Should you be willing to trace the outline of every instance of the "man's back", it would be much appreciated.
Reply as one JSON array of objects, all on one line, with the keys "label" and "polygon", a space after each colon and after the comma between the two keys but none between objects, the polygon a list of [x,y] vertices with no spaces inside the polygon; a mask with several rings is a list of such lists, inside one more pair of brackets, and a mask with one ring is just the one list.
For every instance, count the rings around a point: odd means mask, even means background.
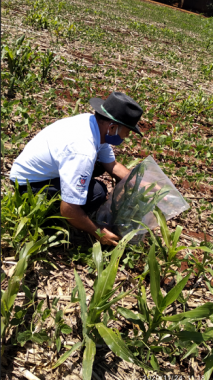
[{"label": "man's back", "polygon": [[74,155],[83,155],[93,160],[95,160],[97,150],[99,149],[100,143],[100,133],[97,124],[93,115],[87,113],[76,116],[62,119],[48,126],[38,133],[26,146],[21,154],[14,162],[10,175],[10,179],[15,182],[16,177],[20,185],[26,184],[26,178],[31,182],[35,182],[54,178],[59,176],[60,163],[64,160],[64,157]]}]

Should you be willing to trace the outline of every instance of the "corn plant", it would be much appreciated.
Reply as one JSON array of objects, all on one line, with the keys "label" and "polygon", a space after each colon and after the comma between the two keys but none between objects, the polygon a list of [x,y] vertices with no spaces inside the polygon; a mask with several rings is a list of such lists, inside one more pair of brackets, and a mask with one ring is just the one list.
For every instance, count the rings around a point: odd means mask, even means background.
[{"label": "corn plant", "polygon": [[[156,183],[151,184],[146,190],[145,186],[141,187],[141,182],[143,178],[145,169],[143,162],[133,169],[125,183],[123,192],[120,196],[120,188],[115,188],[112,198],[111,211],[112,217],[111,224],[115,233],[121,236],[130,231],[137,228],[140,225],[132,220],[141,220],[148,212],[152,211],[155,205],[168,194],[169,190],[164,187],[154,193],[148,194],[153,190],[156,185]],[[134,186],[132,186],[132,182],[135,176]]]},{"label": "corn plant", "polygon": [[[47,186],[43,187],[35,196],[28,181],[27,182],[27,193],[20,196],[18,183],[16,179],[14,194],[5,186],[6,192],[2,200],[1,216],[2,222],[1,237],[3,243],[14,249],[18,252],[25,242],[31,241],[36,242],[39,237],[44,237],[47,228],[54,232],[47,242],[47,246],[42,249],[47,249],[47,247],[60,244],[66,242],[63,240],[55,241],[59,235],[69,236],[68,231],[64,228],[57,225],[51,225],[51,219],[63,219],[55,207],[54,204],[60,200],[60,196],[56,195],[48,201],[47,193],[43,192]],[[53,217],[54,212],[58,213]],[[46,225],[50,221],[50,226]]]},{"label": "corn plant", "polygon": [[[162,254],[164,259],[164,263],[163,265],[164,269],[163,273],[162,280],[167,276],[176,274],[176,272],[173,268],[174,264],[180,267],[180,261],[176,257],[177,253],[185,249],[192,250],[199,249],[205,252],[202,263],[201,263],[190,253],[191,261],[193,260],[199,270],[198,274],[205,272],[205,265],[212,263],[212,256],[213,250],[207,246],[202,244],[199,246],[178,246],[179,240],[183,227],[178,225],[175,231],[171,233],[168,228],[166,220],[164,215],[162,211],[156,206],[154,207],[153,213],[155,216],[160,227],[161,232],[164,243],[164,245],[159,237],[155,236],[153,232],[142,222],[138,221],[138,223],[144,227],[149,231],[150,235],[152,241]],[[186,258],[188,259],[189,254]]]},{"label": "corn plant", "polygon": [[[86,302],[86,293],[82,282],[77,272],[75,271],[76,288],[73,290],[71,301],[75,302],[79,301],[81,308],[81,315],[83,335],[83,340],[77,343],[69,350],[63,354],[53,367],[55,368],[62,364],[71,354],[73,351],[78,350],[84,347],[83,362],[82,366],[83,370],[83,380],[90,380],[92,375],[92,369],[96,351],[96,344],[100,337],[104,340],[109,347],[116,355],[129,362],[134,363],[148,370],[152,368],[136,359],[135,357],[122,340],[118,331],[107,328],[106,324],[113,314],[110,308],[116,303],[135,289],[124,292],[120,292],[116,297],[115,295],[121,285],[118,286],[113,289],[120,259],[128,242],[134,235],[136,231],[132,231],[121,240],[117,246],[112,252],[111,258],[108,266],[104,269],[102,252],[100,243],[98,242],[93,245],[93,257],[97,270],[97,276],[93,286],[94,292],[88,308]],[[101,320],[102,312],[104,321],[102,324]],[[78,292],[78,298],[75,297]]]},{"label": "corn plant", "polygon": [[[42,245],[46,243],[48,239],[48,236],[44,236],[44,237],[37,241],[33,241],[26,243],[20,251],[19,256],[19,260],[15,268],[14,273],[8,282],[8,286],[7,290],[1,290],[1,336],[4,342],[6,335],[7,337],[7,332],[13,324],[12,321],[12,315],[14,303],[17,295],[27,267],[29,259],[31,255],[37,253],[41,249]],[[20,313],[18,314],[15,313],[15,317],[17,320],[20,316]],[[1,281],[5,278],[4,273],[1,278]]]},{"label": "corn plant", "polygon": [[48,15],[47,9],[44,8],[43,10],[37,10],[35,9],[30,11],[24,21],[25,21],[26,24],[31,25],[35,28],[38,29],[47,29],[50,27],[50,23]]},{"label": "corn plant", "polygon": [[[146,291],[144,286],[139,283],[139,291],[137,296],[139,313],[135,313],[122,307],[117,307],[117,314],[120,314],[130,322],[138,326],[139,331],[135,333],[135,337],[131,339],[130,338],[124,339],[135,355],[142,357],[146,356],[146,365],[149,361],[154,370],[158,371],[160,368],[156,357],[156,353],[162,351],[168,354],[172,351],[165,348],[165,343],[175,344],[178,350],[182,342],[186,342],[185,346],[186,350],[184,358],[196,351],[198,346],[212,340],[213,333],[213,329],[206,328],[204,332],[196,331],[196,326],[189,328],[189,325],[194,323],[203,319],[210,319],[213,312],[213,302],[208,302],[203,305],[198,307],[193,310],[170,316],[166,316],[166,309],[175,301],[176,301],[184,288],[190,276],[191,272],[183,278],[163,297],[160,287],[160,266],[156,259],[155,252],[155,245],[153,244],[149,252],[148,259],[148,263],[150,275],[150,289],[155,308],[149,309],[146,298]],[[209,367],[212,359],[211,351],[207,349],[206,364],[205,372],[209,371]],[[213,369],[211,365],[211,372]]]},{"label": "corn plant", "polygon": [[50,75],[51,67],[53,63],[54,59],[55,61],[54,53],[52,52],[48,49],[45,54],[41,57],[41,71],[42,69],[41,78],[42,80],[46,78]]},{"label": "corn plant", "polygon": [[2,79],[7,79],[9,82],[9,91],[10,93],[14,91],[14,87],[17,81],[23,81],[30,72],[32,68],[33,63],[37,58],[36,49],[32,50],[28,42],[25,46],[23,43],[25,38],[25,34],[23,36],[16,40],[14,44],[11,48],[7,45],[3,45],[2,54],[1,58],[3,62],[7,62],[9,72],[2,72]]}]

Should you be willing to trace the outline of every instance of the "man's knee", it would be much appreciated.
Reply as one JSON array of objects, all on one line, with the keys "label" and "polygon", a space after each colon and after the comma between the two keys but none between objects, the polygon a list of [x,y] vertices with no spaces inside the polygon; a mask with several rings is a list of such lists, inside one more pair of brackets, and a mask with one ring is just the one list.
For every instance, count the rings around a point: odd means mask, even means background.
[{"label": "man's knee", "polygon": [[98,180],[94,181],[96,182],[94,188],[94,198],[98,198],[99,199],[101,203],[105,202],[107,194],[107,189],[106,185],[102,182]]},{"label": "man's knee", "polygon": [[107,194],[107,188],[105,184],[104,183],[100,181],[92,178],[89,186],[87,200],[86,205],[82,206],[82,208],[87,212],[91,212],[95,211],[105,202]]}]

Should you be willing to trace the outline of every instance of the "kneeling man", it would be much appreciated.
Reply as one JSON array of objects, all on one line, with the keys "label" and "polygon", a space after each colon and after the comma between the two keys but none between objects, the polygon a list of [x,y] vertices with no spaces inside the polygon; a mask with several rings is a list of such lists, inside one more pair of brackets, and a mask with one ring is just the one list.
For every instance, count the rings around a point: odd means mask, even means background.
[{"label": "kneeling man", "polygon": [[129,173],[128,169],[116,161],[111,145],[120,145],[124,138],[128,137],[131,130],[141,135],[137,124],[143,112],[140,106],[131,97],[119,92],[114,92],[105,100],[96,97],[89,100],[95,111],[95,115],[88,113],[81,114],[59,120],[40,131],[26,146],[23,151],[14,162],[9,176],[13,184],[17,178],[21,195],[27,191],[26,180],[27,178],[34,193],[38,192],[44,185],[50,185],[47,189],[49,197],[60,191],[62,200],[60,207],[61,215],[67,218],[68,222],[75,227],[91,234],[97,238],[101,243],[116,246],[121,238],[105,228],[100,229],[104,235],[100,240],[96,232],[99,226],[90,219],[88,214],[98,209],[101,204],[106,200],[107,188],[102,182],[94,178],[99,175],[96,162],[101,163],[103,170],[108,172],[114,178],[119,181]]}]

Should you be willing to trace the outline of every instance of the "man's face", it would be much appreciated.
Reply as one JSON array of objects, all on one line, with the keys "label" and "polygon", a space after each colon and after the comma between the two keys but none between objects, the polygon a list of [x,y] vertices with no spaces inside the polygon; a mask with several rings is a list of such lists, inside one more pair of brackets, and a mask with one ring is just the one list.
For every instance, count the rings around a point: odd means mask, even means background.
[{"label": "man's face", "polygon": [[117,132],[121,138],[122,139],[127,138],[129,136],[130,130],[130,129],[120,124],[116,123],[111,123],[110,125],[111,133],[109,134],[113,135]]}]

